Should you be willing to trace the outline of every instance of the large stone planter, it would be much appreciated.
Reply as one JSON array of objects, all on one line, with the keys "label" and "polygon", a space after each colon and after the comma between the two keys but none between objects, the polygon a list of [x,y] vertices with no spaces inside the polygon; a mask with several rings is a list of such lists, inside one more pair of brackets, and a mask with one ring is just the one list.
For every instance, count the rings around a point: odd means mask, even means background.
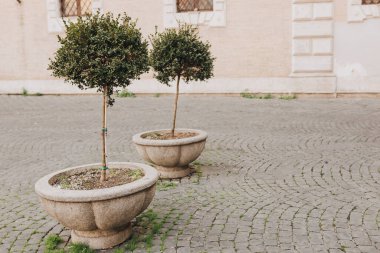
[{"label": "large stone planter", "polygon": [[176,129],[176,131],[191,132],[197,133],[196,136],[181,139],[167,140],[156,140],[146,139],[141,137],[149,133],[164,131],[169,131],[166,129],[164,130],[157,130],[140,133],[133,136],[133,141],[139,154],[141,155],[144,160],[155,165],[156,169],[160,172],[160,178],[181,178],[190,174],[192,169],[188,165],[197,159],[204,149],[207,137],[208,136],[206,132],[200,130],[190,129]]},{"label": "large stone planter", "polygon": [[133,163],[110,163],[109,168],[138,168],[144,171],[144,177],[128,184],[108,188],[92,190],[68,190],[56,188],[49,184],[49,180],[54,176],[67,171],[76,171],[89,168],[97,168],[101,166],[100,164],[92,164],[70,168],[53,173],[46,176],[37,181],[35,185],[35,190],[39,197],[43,207],[47,212],[64,226],[71,229],[72,241],[88,244],[92,249],[101,249],[110,248],[121,243],[130,237],[132,230],[130,221],[146,209],[151,202],[155,194],[155,188],[159,175],[155,169],[148,165]]}]

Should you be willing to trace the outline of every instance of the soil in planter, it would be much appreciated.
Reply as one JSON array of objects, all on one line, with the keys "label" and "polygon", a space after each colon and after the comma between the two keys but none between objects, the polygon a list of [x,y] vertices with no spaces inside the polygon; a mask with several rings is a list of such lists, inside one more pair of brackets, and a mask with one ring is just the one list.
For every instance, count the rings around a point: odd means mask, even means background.
[{"label": "soil in planter", "polygon": [[192,137],[193,137],[199,134],[198,133],[190,132],[175,132],[173,137],[171,134],[171,131],[162,131],[158,132],[155,132],[147,133],[141,136],[141,137],[145,139],[158,140],[165,140],[180,139]]},{"label": "soil in planter", "polygon": [[100,178],[101,170],[98,168],[88,168],[90,169],[81,170],[77,172],[65,172],[57,175],[51,178],[48,182],[53,186],[61,189],[74,190],[88,190],[108,188],[125,184],[130,183],[139,179],[143,177],[144,175],[143,171],[139,169],[117,168],[112,168],[108,170],[108,176],[107,181],[100,182]]}]

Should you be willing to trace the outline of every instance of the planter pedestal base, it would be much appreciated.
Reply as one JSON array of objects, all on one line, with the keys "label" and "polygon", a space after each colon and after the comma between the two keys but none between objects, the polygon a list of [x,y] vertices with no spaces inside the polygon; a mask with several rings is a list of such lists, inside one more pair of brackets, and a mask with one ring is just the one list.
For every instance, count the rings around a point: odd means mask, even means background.
[{"label": "planter pedestal base", "polygon": [[129,238],[132,234],[132,227],[130,222],[127,227],[123,229],[116,231],[106,231],[102,230],[88,231],[79,231],[71,230],[71,236],[73,243],[83,243],[89,245],[90,248],[95,249],[105,249],[110,248],[116,245],[120,244]]},{"label": "planter pedestal base", "polygon": [[188,166],[184,167],[171,167],[155,166],[155,167],[158,171],[160,174],[160,178],[163,179],[173,179],[182,178],[187,176],[194,171],[193,169]]}]

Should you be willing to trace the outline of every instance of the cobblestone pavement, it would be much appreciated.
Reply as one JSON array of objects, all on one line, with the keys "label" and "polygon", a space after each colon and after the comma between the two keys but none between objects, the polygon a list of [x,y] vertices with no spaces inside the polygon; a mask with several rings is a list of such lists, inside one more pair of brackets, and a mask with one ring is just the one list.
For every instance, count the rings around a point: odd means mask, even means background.
[{"label": "cobblestone pavement", "polygon": [[[206,130],[209,134],[208,144],[203,154],[194,165],[199,172],[180,181],[160,182],[159,189],[149,211],[134,222],[135,238],[119,246],[119,253],[136,248],[135,252],[293,252],[328,252],[333,253],[380,252],[380,101],[368,99],[343,99],[251,100],[238,97],[181,96],[178,120],[179,126]],[[38,97],[0,96],[0,252],[44,252],[44,238],[52,234],[58,234],[68,242],[70,232],[53,220],[41,209],[33,187],[36,180],[46,174],[67,167],[100,161],[100,151],[101,99],[95,96],[46,96]],[[142,162],[131,143],[131,136],[140,131],[170,127],[173,97],[160,96],[119,99],[109,113],[109,161],[131,161]]]}]

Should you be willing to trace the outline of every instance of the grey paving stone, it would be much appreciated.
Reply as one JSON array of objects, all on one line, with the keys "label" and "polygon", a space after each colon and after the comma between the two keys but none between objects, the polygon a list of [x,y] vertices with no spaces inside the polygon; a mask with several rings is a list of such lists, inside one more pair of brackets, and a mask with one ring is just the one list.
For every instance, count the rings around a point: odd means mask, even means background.
[{"label": "grey paving stone", "polygon": [[[176,181],[177,186],[167,191],[158,191],[150,208],[159,215],[158,222],[167,216],[163,227],[154,237],[151,250],[160,251],[163,239],[164,252],[276,252],[342,252],[341,247],[347,252],[380,252],[380,232],[379,227],[380,193],[380,101],[376,99],[299,99],[291,101],[274,100],[251,100],[238,97],[206,96],[181,96],[178,115],[178,126],[203,129],[209,133],[206,149],[198,160],[202,174]],[[72,166],[100,161],[100,147],[99,134],[101,99],[97,96],[46,96],[38,97],[0,96],[0,103],[0,197],[0,252],[44,252],[43,239],[52,234],[59,234],[65,241],[69,240],[70,231],[58,224],[42,210],[32,188],[37,179],[51,172]],[[109,161],[142,161],[131,142],[131,135],[146,130],[170,127],[173,97],[167,96],[156,98],[144,96],[133,99],[117,99],[115,106],[109,109]],[[138,223],[134,220],[135,233],[142,237],[146,236]],[[147,252],[146,243],[142,241],[135,252]]]}]

